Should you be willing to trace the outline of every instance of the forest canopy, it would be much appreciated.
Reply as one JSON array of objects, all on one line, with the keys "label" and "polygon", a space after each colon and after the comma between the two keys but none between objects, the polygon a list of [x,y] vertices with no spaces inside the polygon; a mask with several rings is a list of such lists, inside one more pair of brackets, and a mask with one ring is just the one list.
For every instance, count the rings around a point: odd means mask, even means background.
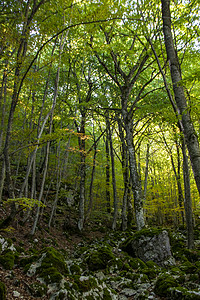
[{"label": "forest canopy", "polygon": [[146,225],[177,226],[186,225],[191,238],[188,242],[191,248],[193,244],[192,232],[194,224],[199,221],[200,204],[199,200],[200,186],[200,152],[199,148],[200,128],[200,100],[199,95],[200,73],[200,50],[199,1],[153,1],[105,0],[101,1],[43,0],[9,0],[0,2],[0,81],[0,159],[0,203],[9,207],[9,218],[2,220],[1,227],[6,226],[23,210],[24,224],[32,214],[33,220],[31,234],[34,234],[42,217],[47,217],[49,229],[61,212],[67,217],[70,210],[77,211],[77,225],[80,231],[84,229],[84,224],[92,217],[106,217],[113,230],[120,227],[124,230],[133,225],[140,229]]}]

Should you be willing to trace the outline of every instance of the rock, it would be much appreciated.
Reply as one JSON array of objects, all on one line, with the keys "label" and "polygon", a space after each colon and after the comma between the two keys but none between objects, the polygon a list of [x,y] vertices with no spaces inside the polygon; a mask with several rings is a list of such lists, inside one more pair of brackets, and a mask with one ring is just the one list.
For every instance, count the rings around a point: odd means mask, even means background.
[{"label": "rock", "polygon": [[134,296],[137,292],[136,290],[128,288],[126,288],[122,290],[121,293],[122,294],[123,294],[128,297]]},{"label": "rock", "polygon": [[20,293],[17,291],[13,291],[13,296],[17,298],[19,298],[20,297]]},{"label": "rock", "polygon": [[176,262],[172,256],[170,242],[167,230],[153,229],[143,229],[139,231],[125,242],[123,243],[122,248],[126,252],[133,257],[139,257],[142,261],[146,262],[151,260],[156,263],[160,266],[172,265]]}]

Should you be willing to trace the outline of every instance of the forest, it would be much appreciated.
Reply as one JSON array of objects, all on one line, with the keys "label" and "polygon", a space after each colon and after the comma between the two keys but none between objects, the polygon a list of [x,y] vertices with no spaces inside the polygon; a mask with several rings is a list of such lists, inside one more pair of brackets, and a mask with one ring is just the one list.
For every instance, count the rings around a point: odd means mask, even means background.
[{"label": "forest", "polygon": [[[95,227],[100,235],[109,232],[115,240],[117,233],[122,239],[133,231],[137,234],[150,228],[184,233],[184,248],[187,253],[197,253],[191,264],[200,260],[200,233],[200,99],[199,95],[200,81],[200,42],[199,1],[139,0],[7,0],[0,3],[0,207],[0,236],[19,242],[17,237],[20,232],[34,243],[43,228],[46,234],[65,234],[68,239],[72,233],[78,237],[90,234]],[[101,296],[81,299],[119,299],[106,292]],[[173,294],[174,299],[194,299],[183,293],[179,296]],[[54,299],[80,299],[69,296],[58,296]],[[155,298],[126,298],[131,299],[161,299]],[[198,278],[199,283],[200,268],[198,264]],[[170,296],[157,293],[161,297]],[[0,264],[3,259],[1,253]]]}]

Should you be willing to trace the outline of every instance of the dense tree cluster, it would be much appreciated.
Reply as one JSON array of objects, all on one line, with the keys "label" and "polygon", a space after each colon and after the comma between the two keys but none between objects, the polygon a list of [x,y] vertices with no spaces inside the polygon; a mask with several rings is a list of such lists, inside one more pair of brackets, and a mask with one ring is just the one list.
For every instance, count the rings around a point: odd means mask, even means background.
[{"label": "dense tree cluster", "polygon": [[199,210],[200,174],[199,125],[199,87],[200,69],[198,1],[181,1],[171,2],[167,0],[158,1],[102,0],[81,1],[77,0],[25,0],[21,1],[9,0],[0,3],[0,60],[1,66],[0,109],[0,163],[1,167],[0,182],[0,202],[11,206],[9,220],[2,220],[1,226],[5,226],[24,208],[24,224],[32,213],[34,217],[31,234],[34,234],[40,219],[48,208],[50,228],[55,220],[57,207],[65,213],[66,208],[73,206],[79,210],[77,225],[80,231],[91,215],[97,212],[112,217],[112,230],[116,229],[120,222],[123,231],[134,222],[139,230],[147,224],[172,225],[177,226],[186,223],[188,231],[188,247],[193,248],[193,223],[197,221]]}]

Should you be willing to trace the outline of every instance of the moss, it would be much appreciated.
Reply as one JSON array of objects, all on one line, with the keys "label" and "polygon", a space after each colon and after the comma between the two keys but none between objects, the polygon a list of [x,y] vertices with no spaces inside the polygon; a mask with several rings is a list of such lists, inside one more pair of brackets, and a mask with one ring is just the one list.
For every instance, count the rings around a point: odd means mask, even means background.
[{"label": "moss", "polygon": [[98,270],[105,269],[108,264],[109,261],[114,259],[115,257],[113,253],[112,254],[112,249],[109,245],[107,246],[103,246],[96,250],[90,254],[87,260],[87,265],[88,263],[89,270],[94,271]]},{"label": "moss", "polygon": [[95,298],[93,296],[89,295],[88,296],[87,295],[85,299],[88,300],[93,300]]},{"label": "moss", "polygon": [[195,273],[194,274],[190,274],[189,277],[189,281],[190,281],[194,282],[199,283],[199,274]]},{"label": "moss", "polygon": [[[133,280],[132,284],[137,283],[144,283],[149,282],[148,276],[146,274],[134,273],[133,273],[131,277],[132,282]],[[133,286],[131,285],[130,287],[132,288]]]},{"label": "moss", "polygon": [[19,246],[15,246],[16,249],[18,253],[22,253],[26,251],[25,250],[23,247]]},{"label": "moss", "polygon": [[145,236],[152,237],[156,235],[158,235],[165,229],[160,228],[156,228],[152,227],[153,228],[145,228],[135,233],[133,237],[133,240],[138,240],[142,237],[140,236]]},{"label": "moss", "polygon": [[41,296],[46,295],[47,291],[47,286],[45,284],[41,284],[36,282],[30,285],[30,287],[32,296],[37,297],[43,297]]},{"label": "moss", "polygon": [[196,266],[187,260],[185,262],[180,265],[180,269],[184,272],[188,274],[188,273],[192,273],[196,272],[197,269]]},{"label": "moss", "polygon": [[4,251],[0,256],[0,264],[6,269],[11,270],[13,268],[15,259],[15,254],[12,250],[8,249]]},{"label": "moss", "polygon": [[168,273],[164,273],[159,276],[155,284],[154,292],[158,295],[160,296],[167,297],[165,296],[169,295],[169,288],[178,287],[179,285],[177,281],[169,274]]},{"label": "moss", "polygon": [[77,290],[82,293],[84,292],[88,292],[89,291],[93,288],[97,287],[97,282],[95,278],[91,277],[83,277],[76,275],[74,276],[73,277],[74,283],[73,287],[76,287],[76,291]]},{"label": "moss", "polygon": [[31,255],[33,256],[25,257],[21,258],[19,262],[19,264],[21,267],[25,267],[27,265],[31,266],[29,265],[35,261],[37,261],[38,257],[38,255]]},{"label": "moss", "polygon": [[46,268],[53,267],[57,269],[57,271],[64,275],[68,275],[69,273],[68,268],[65,262],[64,256],[62,254],[52,247],[47,248],[42,251],[44,254],[45,252],[45,256],[43,260],[42,259],[41,267],[37,268],[40,269],[37,271],[41,272],[41,270],[45,270]]},{"label": "moss", "polygon": [[178,299],[193,300],[200,300],[200,294],[194,291],[190,291],[183,287],[179,287],[177,288],[173,288],[169,289],[169,293],[170,299],[175,299],[180,300]]},{"label": "moss", "polygon": [[183,249],[183,252],[182,252],[189,261],[193,263],[199,260],[200,260],[200,251],[198,250]]},{"label": "moss", "polygon": [[70,265],[70,270],[72,274],[82,275],[81,274],[81,269],[79,265],[75,264],[71,266]]},{"label": "moss", "polygon": [[139,269],[141,270],[146,268],[146,265],[141,259],[137,258],[133,258],[129,260],[129,265],[135,270]]},{"label": "moss", "polygon": [[6,300],[6,287],[4,283],[2,282],[0,282],[0,299],[2,300]]},{"label": "moss", "polygon": [[112,300],[113,299],[112,294],[113,294],[117,295],[116,291],[112,289],[108,290],[110,289],[104,288],[103,291],[103,300]]},{"label": "moss", "polygon": [[103,300],[112,300],[112,298],[111,294],[109,290],[105,288],[103,291]]},{"label": "moss", "polygon": [[63,277],[59,271],[54,267],[51,267],[47,268],[43,268],[45,269],[37,268],[40,269],[39,271],[37,270],[38,275],[43,279],[44,279],[44,280],[46,284],[55,283],[59,283],[62,279]]}]

